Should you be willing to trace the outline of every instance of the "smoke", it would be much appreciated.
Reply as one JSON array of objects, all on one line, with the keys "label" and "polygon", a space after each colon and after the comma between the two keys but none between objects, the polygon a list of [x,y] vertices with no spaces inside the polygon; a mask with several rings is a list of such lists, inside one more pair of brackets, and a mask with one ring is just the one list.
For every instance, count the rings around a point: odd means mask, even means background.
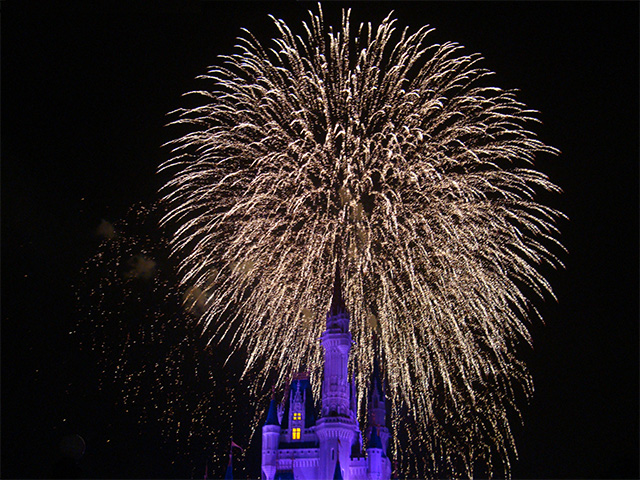
[{"label": "smoke", "polygon": [[116,232],[113,224],[102,218],[100,225],[96,229],[96,235],[107,239],[111,239],[116,236]]},{"label": "smoke", "polygon": [[186,309],[191,313],[195,315],[200,315],[205,312],[206,308],[206,304],[209,298],[210,294],[204,291],[198,286],[195,286],[188,289],[183,295],[183,303]]},{"label": "smoke", "polygon": [[127,263],[130,268],[124,275],[125,278],[135,278],[148,279],[152,278],[156,270],[156,262],[152,259],[142,254],[138,254],[130,259]]}]

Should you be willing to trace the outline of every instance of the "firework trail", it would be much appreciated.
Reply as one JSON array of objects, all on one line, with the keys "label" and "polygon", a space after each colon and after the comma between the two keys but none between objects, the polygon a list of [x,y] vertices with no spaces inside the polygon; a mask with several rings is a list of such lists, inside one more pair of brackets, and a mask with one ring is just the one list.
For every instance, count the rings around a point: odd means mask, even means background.
[{"label": "firework trail", "polygon": [[[178,110],[176,124],[186,125],[187,133],[170,143],[174,156],[160,168],[173,174],[163,193],[169,212],[163,221],[176,229],[171,248],[181,257],[180,273],[182,284],[208,293],[202,324],[213,341],[230,340],[235,348],[247,350],[246,370],[261,374],[254,390],[264,390],[267,376],[276,374],[280,387],[292,372],[309,368],[319,380],[322,356],[317,340],[323,329],[336,263],[340,264],[355,343],[352,355],[360,385],[366,385],[375,351],[383,357],[393,408],[393,427],[397,433],[402,418],[418,425],[404,451],[429,449],[429,472],[447,471],[472,476],[475,463],[485,464],[491,475],[496,458],[509,475],[510,458],[515,450],[508,416],[519,413],[515,398],[528,399],[532,392],[531,376],[516,355],[516,346],[532,342],[526,324],[537,313],[529,298],[553,294],[541,271],[561,264],[552,251],[562,251],[555,223],[563,214],[534,200],[539,193],[561,191],[545,175],[531,168],[537,154],[558,154],[527,129],[537,114],[516,100],[514,93],[490,86],[479,55],[465,55],[458,44],[428,45],[428,28],[397,33],[390,15],[378,27],[360,25],[354,35],[345,11],[340,29],[325,28],[321,9],[304,27],[304,36],[295,35],[283,21],[274,19],[278,35],[268,49],[246,31],[236,51],[202,77],[210,89],[193,93],[202,97],[199,107]],[[360,392],[359,407],[362,413],[364,392]]]},{"label": "firework trail", "polygon": [[[212,467],[225,465],[230,432],[234,423],[244,425],[237,412],[246,410],[244,387],[230,370],[222,368],[226,356],[224,347],[212,353],[195,329],[204,294],[196,289],[177,289],[167,241],[157,227],[160,216],[156,207],[133,206],[125,219],[112,224],[103,221],[97,231],[104,238],[94,256],[86,262],[76,289],[80,318],[76,337],[83,348],[95,352],[100,369],[99,380],[102,391],[116,390],[115,401],[142,426],[158,426],[162,436],[175,453],[195,469],[203,469],[207,460]],[[242,433],[236,437],[242,441]]]}]

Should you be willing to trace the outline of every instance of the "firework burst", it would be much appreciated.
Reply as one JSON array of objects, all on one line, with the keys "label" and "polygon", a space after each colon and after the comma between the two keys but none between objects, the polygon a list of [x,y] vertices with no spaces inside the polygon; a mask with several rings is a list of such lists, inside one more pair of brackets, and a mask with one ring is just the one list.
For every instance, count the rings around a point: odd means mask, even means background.
[{"label": "firework burst", "polygon": [[[103,221],[97,232],[104,238],[94,256],[86,262],[76,289],[80,318],[76,337],[83,348],[95,352],[100,371],[99,380],[102,391],[116,390],[115,401],[143,427],[159,426],[159,432],[182,463],[190,464],[193,469],[203,469],[205,462],[213,460],[212,467],[224,465],[232,424],[248,427],[237,414],[248,407],[243,403],[249,401],[239,380],[229,368],[223,368],[226,348],[213,352],[200,337],[196,325],[204,295],[196,289],[177,289],[172,265],[168,258],[169,248],[163,233],[157,229],[159,217],[157,208],[137,205],[131,208],[126,218],[113,224]],[[240,434],[238,440],[245,438]]]},{"label": "firework burst", "polygon": [[516,355],[517,345],[531,342],[526,323],[535,310],[529,298],[554,294],[541,272],[544,265],[561,265],[552,250],[561,249],[555,224],[561,213],[535,201],[538,193],[560,190],[532,165],[537,154],[557,154],[527,129],[537,115],[516,99],[514,93],[486,85],[491,72],[481,67],[480,55],[465,55],[458,44],[428,45],[428,28],[397,33],[390,15],[378,27],[360,25],[354,35],[345,11],[340,29],[325,28],[321,10],[304,26],[304,36],[294,35],[284,21],[273,19],[279,35],[267,49],[247,31],[237,50],[203,76],[210,89],[193,93],[206,99],[198,107],[178,110],[176,124],[187,124],[190,131],[170,144],[174,155],[162,168],[173,172],[163,194],[170,210],[163,221],[176,227],[171,247],[181,258],[180,274],[183,285],[208,293],[202,323],[213,342],[228,338],[234,347],[248,351],[246,371],[257,370],[262,375],[253,388],[264,391],[266,377],[275,374],[280,385],[296,370],[309,369],[320,378],[322,354],[317,341],[323,329],[336,264],[340,264],[355,343],[353,355],[360,386],[366,384],[375,354],[383,356],[393,409],[393,427],[398,432],[401,420],[418,425],[404,451],[428,446],[431,473],[448,469],[471,476],[478,460],[490,466],[497,457],[509,472],[509,458],[515,450],[509,420],[518,395],[528,398],[532,392],[530,374]]}]

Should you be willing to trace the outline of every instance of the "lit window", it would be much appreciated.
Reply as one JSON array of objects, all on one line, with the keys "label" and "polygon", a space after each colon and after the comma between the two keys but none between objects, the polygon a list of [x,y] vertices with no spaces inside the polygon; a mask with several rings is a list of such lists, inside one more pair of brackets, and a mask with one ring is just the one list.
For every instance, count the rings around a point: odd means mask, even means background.
[{"label": "lit window", "polygon": [[299,428],[293,428],[292,433],[292,438],[293,440],[297,440],[301,438],[301,429]]},{"label": "lit window", "polygon": [[301,420],[301,413],[294,413],[293,416],[293,420]]}]

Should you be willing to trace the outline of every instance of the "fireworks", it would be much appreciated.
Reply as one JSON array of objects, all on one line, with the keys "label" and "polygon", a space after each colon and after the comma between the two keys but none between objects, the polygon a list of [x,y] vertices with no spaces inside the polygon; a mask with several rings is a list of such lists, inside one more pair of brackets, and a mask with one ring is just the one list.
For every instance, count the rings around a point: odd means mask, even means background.
[{"label": "fireworks", "polygon": [[207,349],[195,327],[200,299],[196,292],[176,289],[172,265],[168,260],[168,242],[157,228],[158,210],[135,205],[125,219],[113,224],[103,221],[97,232],[104,237],[96,253],[86,264],[76,291],[81,318],[78,327],[78,339],[83,346],[94,351],[101,370],[99,379],[101,387],[108,393],[113,385],[118,393],[115,399],[126,412],[147,428],[156,426],[173,451],[199,470],[204,468],[205,461],[213,461],[216,466],[224,466],[226,450],[234,423],[245,426],[236,412],[246,410],[244,388],[230,369],[224,369],[224,347],[215,354]]},{"label": "fireworks", "polygon": [[[465,55],[458,44],[428,45],[426,26],[412,34],[396,32],[390,15],[377,27],[360,25],[354,35],[346,11],[339,30],[325,29],[321,11],[304,24],[304,36],[296,36],[282,20],[274,20],[278,33],[272,48],[266,48],[247,31],[236,51],[202,77],[210,89],[194,93],[205,98],[201,106],[180,110],[174,123],[187,125],[190,131],[170,144],[174,155],[163,167],[174,174],[163,191],[170,210],[163,222],[176,228],[171,247],[180,257],[181,284],[204,294],[202,325],[212,341],[230,340],[234,348],[247,350],[246,372],[258,371],[254,391],[264,391],[269,374],[281,385],[293,371],[308,369],[319,379],[322,353],[316,340],[322,332],[336,263],[340,264],[355,343],[352,354],[359,385],[366,385],[376,349],[383,358],[393,406],[393,427],[415,422],[417,426],[404,450],[430,451],[429,471],[448,469],[472,476],[475,462],[491,466],[497,458],[509,473],[509,458],[515,450],[508,416],[519,412],[514,399],[532,395],[531,376],[516,354],[518,344],[531,342],[526,326],[529,316],[537,314],[529,298],[553,295],[541,268],[561,265],[552,250],[561,250],[555,221],[563,214],[535,201],[538,193],[560,191],[545,175],[531,168],[536,155],[558,153],[528,130],[537,114],[516,100],[514,93],[490,86],[479,55]],[[362,412],[365,392],[360,392],[359,407]]]}]

